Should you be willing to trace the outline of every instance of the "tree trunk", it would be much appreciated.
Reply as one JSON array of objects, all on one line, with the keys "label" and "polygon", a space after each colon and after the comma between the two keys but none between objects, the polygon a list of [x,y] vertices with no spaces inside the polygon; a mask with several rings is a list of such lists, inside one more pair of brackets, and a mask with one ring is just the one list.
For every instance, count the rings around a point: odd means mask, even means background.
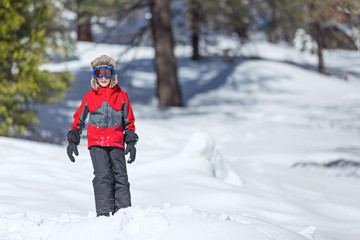
[{"label": "tree trunk", "polygon": [[82,9],[83,6],[87,4],[86,1],[82,0],[78,0],[76,1],[77,7],[76,11],[77,13],[77,37],[78,41],[87,41],[92,42],[93,38],[92,40],[91,21],[91,13]]},{"label": "tree trunk", "polygon": [[[323,56],[324,40],[324,32],[318,17],[316,20],[315,16],[318,16],[318,8],[319,6],[317,5],[315,0],[308,2],[308,6],[310,10],[310,15],[313,20],[311,26],[313,30],[313,37],[314,35],[318,46],[317,48],[318,60],[318,72],[321,73],[325,73],[324,62]],[[323,11],[324,10],[319,10],[321,11]]]},{"label": "tree trunk", "polygon": [[318,46],[317,50],[318,58],[318,72],[324,74],[325,72],[324,62],[323,55],[323,39],[324,41],[323,35],[324,37],[322,26],[317,22],[314,23],[314,28],[315,32],[316,40]]},{"label": "tree trunk", "polygon": [[277,31],[278,29],[278,15],[277,2],[275,1],[270,1],[271,3],[272,21],[271,19],[270,25],[269,40],[269,42],[274,44],[278,43]]},{"label": "tree trunk", "polygon": [[275,44],[279,41],[277,41],[277,37],[276,34],[277,36],[276,30],[275,28],[275,30],[271,30],[269,34],[269,42]]},{"label": "tree trunk", "polygon": [[191,0],[190,4],[191,20],[191,27],[192,39],[192,43],[193,51],[192,60],[198,61],[200,60],[199,47],[199,42],[200,22],[200,16],[201,6],[197,0]]},{"label": "tree trunk", "polygon": [[157,95],[160,107],[175,106],[182,106],[181,94],[177,74],[177,62],[173,51],[174,43],[171,26],[170,0],[149,0],[151,13],[152,15],[151,22],[155,51],[155,68],[157,76]]},{"label": "tree trunk", "polygon": [[[78,37],[78,41],[87,41],[91,42],[92,40],[91,24],[90,19],[85,21],[85,22],[79,22],[80,16],[78,16],[77,31]],[[77,14],[80,15],[82,14]]]}]

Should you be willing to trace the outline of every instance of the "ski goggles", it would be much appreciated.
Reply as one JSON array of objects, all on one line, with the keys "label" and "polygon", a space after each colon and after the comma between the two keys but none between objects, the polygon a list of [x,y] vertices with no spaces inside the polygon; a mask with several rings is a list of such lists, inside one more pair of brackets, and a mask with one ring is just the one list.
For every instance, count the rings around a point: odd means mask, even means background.
[{"label": "ski goggles", "polygon": [[97,68],[93,70],[93,76],[96,78],[100,79],[104,77],[108,79],[114,76],[115,74],[115,70],[112,68]]}]

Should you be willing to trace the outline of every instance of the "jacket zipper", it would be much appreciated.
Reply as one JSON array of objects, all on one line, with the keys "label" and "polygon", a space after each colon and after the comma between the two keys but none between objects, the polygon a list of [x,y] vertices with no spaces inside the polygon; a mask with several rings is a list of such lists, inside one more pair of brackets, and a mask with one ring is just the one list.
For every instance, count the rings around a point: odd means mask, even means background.
[{"label": "jacket zipper", "polygon": [[107,129],[109,126],[109,119],[110,121],[109,116],[109,107],[110,109],[109,104],[109,96],[108,91],[109,87],[107,87],[107,104],[108,102],[107,107]]}]

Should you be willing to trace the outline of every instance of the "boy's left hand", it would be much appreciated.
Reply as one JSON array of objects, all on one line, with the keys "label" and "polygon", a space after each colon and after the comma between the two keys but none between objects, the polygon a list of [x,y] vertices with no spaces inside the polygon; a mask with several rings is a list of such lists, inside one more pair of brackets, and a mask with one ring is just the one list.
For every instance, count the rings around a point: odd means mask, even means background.
[{"label": "boy's left hand", "polygon": [[136,154],[136,150],[135,146],[136,142],[135,141],[133,142],[127,143],[126,150],[125,148],[125,153],[123,154],[127,155],[130,151],[130,156],[128,161],[126,161],[130,164],[135,161]]},{"label": "boy's left hand", "polygon": [[79,155],[77,147],[78,146],[74,143],[69,143],[69,145],[67,147],[67,152],[69,159],[73,162],[75,162],[75,159],[73,155],[72,156],[73,152],[77,157]]}]

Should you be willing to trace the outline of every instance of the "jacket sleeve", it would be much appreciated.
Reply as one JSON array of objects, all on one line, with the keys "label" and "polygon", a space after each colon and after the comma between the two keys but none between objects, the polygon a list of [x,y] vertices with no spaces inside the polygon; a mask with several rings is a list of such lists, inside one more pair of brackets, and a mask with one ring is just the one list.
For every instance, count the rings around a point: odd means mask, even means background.
[{"label": "jacket sleeve", "polygon": [[123,124],[123,128],[125,132],[125,133],[129,130],[133,130],[131,131],[135,132],[135,126],[134,121],[135,123],[135,118],[132,110],[131,105],[128,98],[127,93],[125,93],[125,95],[123,105],[124,119]]},{"label": "jacket sleeve", "polygon": [[81,135],[81,133],[85,126],[85,121],[89,112],[87,101],[87,95],[85,95],[80,106],[77,110],[73,116],[74,120],[73,124],[71,125],[71,129],[78,129]]}]

